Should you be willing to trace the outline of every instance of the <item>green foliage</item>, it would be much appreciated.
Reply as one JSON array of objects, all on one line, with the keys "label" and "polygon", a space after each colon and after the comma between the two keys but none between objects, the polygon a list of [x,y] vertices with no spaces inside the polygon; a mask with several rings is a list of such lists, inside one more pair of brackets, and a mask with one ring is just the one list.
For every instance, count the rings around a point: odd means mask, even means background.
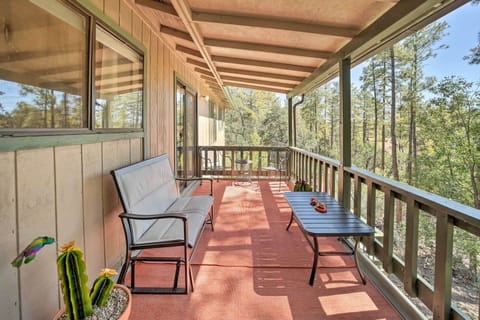
[{"label": "green foliage", "polygon": [[69,319],[82,319],[92,314],[93,311],[87,283],[88,281],[88,277],[86,273],[86,266],[83,257],[83,253],[79,248],[74,246],[74,242],[70,242],[62,247],[62,252],[57,259],[58,274],[60,281],[66,309]]},{"label": "green foliage", "polygon": [[232,96],[235,102],[235,108],[226,110],[225,115],[226,128],[225,133],[226,145],[245,146],[261,145],[266,146],[286,146],[288,143],[287,126],[288,128],[286,107],[281,105],[279,97],[273,93],[269,92],[251,90],[249,89],[231,88]]}]

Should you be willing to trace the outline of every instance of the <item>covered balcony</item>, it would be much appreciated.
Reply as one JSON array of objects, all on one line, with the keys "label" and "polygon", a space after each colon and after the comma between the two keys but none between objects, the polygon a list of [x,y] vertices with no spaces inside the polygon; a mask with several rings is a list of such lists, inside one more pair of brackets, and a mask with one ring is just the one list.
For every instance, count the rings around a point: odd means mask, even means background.
[{"label": "covered balcony", "polygon": [[[480,231],[480,210],[354,166],[351,69],[410,34],[464,5],[469,1],[409,0],[294,1],[140,0],[7,0],[0,3],[0,85],[0,220],[5,231],[0,235],[0,254],[5,257],[0,264],[0,310],[7,319],[49,319],[63,303],[55,270],[57,253],[63,243],[73,240],[84,250],[90,279],[103,267],[121,269],[126,245],[118,215],[123,210],[111,176],[111,171],[167,152],[179,177],[208,176],[215,180],[215,231],[205,229],[193,265],[196,290],[188,295],[134,295],[131,319],[461,319],[478,318],[479,297],[477,275],[468,296],[458,288],[452,266],[456,256],[455,239],[466,234],[476,248]],[[291,210],[283,195],[298,179],[307,182],[314,191],[326,192],[375,230],[374,236],[363,239],[360,245],[360,266],[367,276],[367,285],[361,284],[350,257],[322,257],[314,286],[307,285],[312,251],[294,223],[292,230],[285,230]],[[269,91],[287,96],[287,124],[283,128],[288,138],[285,146],[226,146],[224,110],[235,108],[231,87]],[[297,142],[297,112],[306,94],[338,76],[338,160],[300,148]],[[32,263],[15,269],[8,262],[39,234],[55,237],[56,245],[46,246]],[[165,281],[162,271],[173,267],[147,263],[139,266],[139,282]],[[322,239],[321,245],[335,250],[343,246],[336,239]],[[198,192],[204,185],[184,185],[183,193]],[[428,242],[418,226],[426,221],[430,228]],[[472,179],[478,184],[478,157],[472,166]],[[428,277],[419,269],[429,260]],[[428,245],[432,256],[425,257],[424,247]],[[479,250],[471,251],[476,262]]]}]

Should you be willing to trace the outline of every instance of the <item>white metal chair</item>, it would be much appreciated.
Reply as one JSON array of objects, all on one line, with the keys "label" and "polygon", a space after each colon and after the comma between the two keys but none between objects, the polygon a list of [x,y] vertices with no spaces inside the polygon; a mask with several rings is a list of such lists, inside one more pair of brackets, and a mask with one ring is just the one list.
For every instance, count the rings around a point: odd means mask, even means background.
[{"label": "white metal chair", "polygon": [[[285,180],[288,181],[288,165],[289,153],[285,151],[285,155],[280,157],[280,152],[271,152],[267,158],[267,166],[262,166],[259,170],[258,179],[260,179],[261,172],[265,171],[269,176],[269,173],[276,173],[277,176],[279,176],[279,192],[281,189],[281,184],[283,180],[283,177],[285,177]],[[260,159],[259,163],[263,163],[262,159]],[[272,156],[273,153],[276,156]]]}]

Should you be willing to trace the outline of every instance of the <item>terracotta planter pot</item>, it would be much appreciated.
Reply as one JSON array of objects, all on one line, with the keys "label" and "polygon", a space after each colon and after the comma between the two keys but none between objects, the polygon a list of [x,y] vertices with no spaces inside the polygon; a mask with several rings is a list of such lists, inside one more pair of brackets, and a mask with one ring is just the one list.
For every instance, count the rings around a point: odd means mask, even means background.
[{"label": "terracotta planter pot", "polygon": [[[131,304],[132,298],[130,290],[125,286],[120,284],[116,284],[115,283],[114,288],[118,288],[122,290],[126,293],[128,297],[128,301],[126,306],[123,312],[117,320],[128,320],[130,316],[131,310]],[[65,312],[65,307],[63,306],[57,313],[53,318],[53,320],[59,320],[61,317]]]}]

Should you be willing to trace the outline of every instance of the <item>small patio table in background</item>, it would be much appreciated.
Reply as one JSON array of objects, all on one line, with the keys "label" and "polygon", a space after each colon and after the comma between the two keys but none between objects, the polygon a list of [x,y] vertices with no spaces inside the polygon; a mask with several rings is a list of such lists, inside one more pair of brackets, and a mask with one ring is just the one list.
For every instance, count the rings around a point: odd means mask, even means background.
[{"label": "small patio table in background", "polygon": [[[309,284],[313,286],[317,267],[319,255],[354,255],[355,265],[363,283],[366,284],[365,276],[361,271],[358,264],[357,251],[358,243],[363,236],[369,236],[373,234],[373,228],[365,223],[342,206],[332,197],[326,193],[320,192],[286,192],[284,195],[292,210],[291,218],[286,230],[288,231],[294,219],[295,220],[314,252],[314,259]],[[338,251],[331,252],[319,251],[318,237],[336,237],[342,239],[345,244],[352,250],[349,251]],[[324,213],[317,212],[310,203],[311,197],[326,204],[328,212]],[[353,246],[344,238],[352,236],[355,240],[355,245]],[[313,237],[313,245],[310,238]]]}]

